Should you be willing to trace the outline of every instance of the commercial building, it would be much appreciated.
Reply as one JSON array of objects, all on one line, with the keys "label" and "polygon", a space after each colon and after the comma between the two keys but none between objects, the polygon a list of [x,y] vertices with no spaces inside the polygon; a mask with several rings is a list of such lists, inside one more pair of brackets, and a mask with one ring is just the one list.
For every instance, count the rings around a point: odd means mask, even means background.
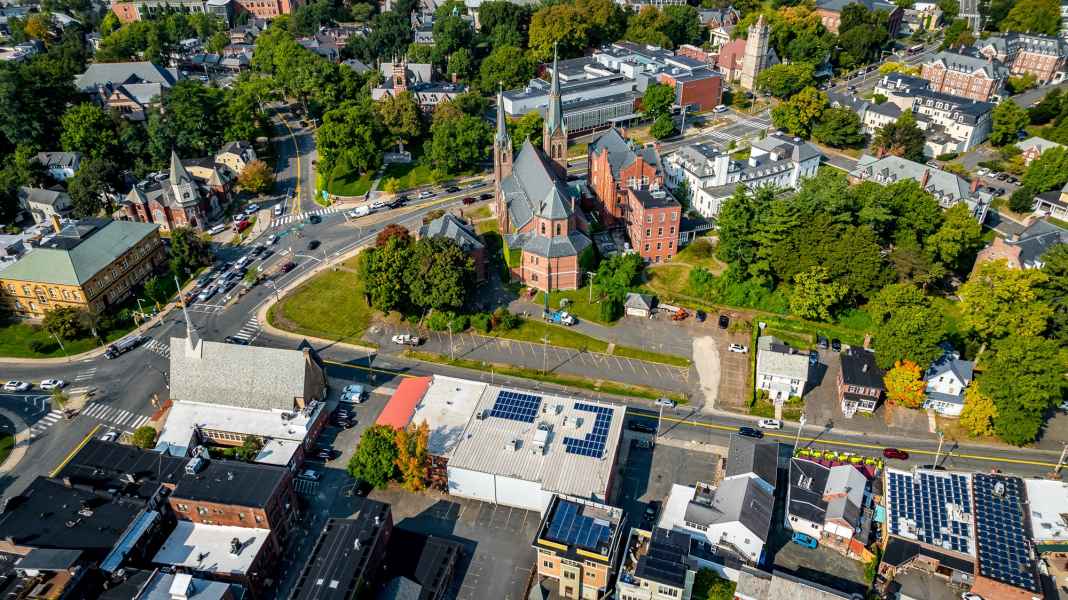
[{"label": "commercial building", "polygon": [[188,13],[205,13],[217,16],[229,24],[239,13],[247,13],[254,19],[272,19],[280,15],[291,13],[295,7],[295,3],[290,0],[135,0],[131,1],[113,1],[110,8],[118,17],[121,22],[125,23],[152,18],[171,10],[175,10]]},{"label": "commercial building", "polygon": [[187,573],[169,573],[159,569],[151,570],[142,570],[126,569],[126,579],[111,587],[100,596],[98,600],[240,600],[245,594],[244,588],[238,584],[215,581],[194,577]]},{"label": "commercial building", "polygon": [[622,74],[635,82],[647,77],[648,81],[645,85],[639,84],[639,89],[643,90],[649,82],[670,85],[675,91],[675,106],[693,111],[710,110],[720,103],[723,84],[721,75],[711,68],[706,61],[693,58],[654,46],[619,41],[595,51],[591,58],[610,72]]},{"label": "commercial building", "polygon": [[841,20],[841,14],[843,9],[850,4],[859,4],[870,12],[882,11],[888,15],[887,28],[891,39],[895,38],[899,30],[904,10],[894,3],[883,0],[824,0],[817,0],[815,12],[820,18],[825,28],[832,33],[837,34]]},{"label": "commercial building", "polygon": [[690,600],[696,573],[687,563],[691,537],[682,532],[656,528],[650,532],[631,527],[616,585],[616,597],[620,600]]},{"label": "commercial building", "polygon": [[1039,551],[1068,544],[1068,483],[1059,480],[1037,479],[1025,479],[1025,483],[1030,530]]},{"label": "commercial building", "polygon": [[392,531],[387,556],[404,556],[407,560],[390,562],[385,575],[388,581],[378,596],[378,600],[446,600],[452,593],[452,583],[458,564],[464,553],[463,547],[459,542],[431,535],[423,535],[397,528]]},{"label": "commercial building", "polygon": [[400,428],[425,422],[429,428],[428,449],[431,481],[455,495],[542,512],[556,493],[604,502],[610,490],[624,413],[617,407],[595,402],[519,391],[474,381],[436,375],[432,377],[410,378],[402,382],[375,423]]},{"label": "commercial building", "polygon": [[803,178],[814,176],[823,157],[815,146],[798,138],[791,138],[775,131],[763,139],[753,141],[749,158],[744,161],[732,159],[729,153],[708,144],[686,146],[664,157],[664,168],[668,185],[675,189],[685,180],[691,195],[691,207],[706,218],[717,218],[722,203],[731,196],[740,184],[751,190],[766,186],[785,189],[798,189]]},{"label": "commercial building", "polygon": [[75,78],[74,85],[80,91],[88,95],[109,110],[115,110],[125,118],[137,121],[145,120],[149,107],[158,106],[162,98],[179,79],[178,70],[164,68],[149,62],[126,62],[122,63],[93,63],[88,66],[86,72]]},{"label": "commercial building", "polygon": [[1068,42],[1064,38],[1030,33],[1007,32],[980,40],[976,44],[979,54],[989,60],[995,60],[1008,66],[1010,74],[1014,76],[1032,75],[1040,85],[1060,83],[1065,77],[1065,64],[1068,57]]},{"label": "commercial building", "polygon": [[270,551],[268,544],[271,532],[265,529],[201,524],[184,521],[179,521],[170,535],[153,558],[154,563],[200,577],[236,583],[248,589],[253,600],[267,597],[271,576],[278,567],[279,553]]},{"label": "commercial building", "polygon": [[868,413],[873,413],[885,391],[882,370],[876,365],[874,354],[866,349],[850,347],[839,354],[840,368],[837,379],[838,397],[845,417],[851,417],[858,411]]},{"label": "commercial building", "polygon": [[864,561],[870,560],[870,554],[866,548],[871,537],[874,508],[873,497],[867,476],[854,465],[848,464],[829,466],[801,457],[791,459],[789,471],[790,484],[786,499],[787,527],[794,531],[805,534],[817,540],[821,545],[830,547],[845,555]]},{"label": "commercial building", "polygon": [[559,589],[559,597],[567,599],[598,600],[604,597],[611,587],[624,550],[623,543],[628,529],[625,515],[621,509],[585,499],[553,495],[546,509],[532,544],[537,552],[537,575],[555,581]]},{"label": "commercial building", "polygon": [[757,343],[756,388],[767,391],[769,399],[776,404],[781,404],[793,397],[803,397],[807,383],[809,371],[809,359],[807,355],[796,350],[773,336],[759,336]]},{"label": "commercial building", "polygon": [[924,379],[927,383],[925,391],[924,408],[932,410],[946,416],[959,416],[963,408],[966,389],[973,379],[974,362],[960,359],[960,354],[951,348],[947,348],[943,355],[933,362],[925,372]]},{"label": "commercial building", "polygon": [[941,208],[947,209],[963,201],[968,207],[970,213],[980,224],[985,221],[993,197],[989,192],[979,190],[978,178],[970,183],[958,175],[930,166],[892,155],[887,155],[880,158],[865,154],[858,160],[854,169],[849,174],[849,181],[854,184],[870,181],[884,186],[910,179],[919,183],[921,188],[934,196]]},{"label": "commercial building", "polygon": [[547,291],[555,289],[576,289],[581,286],[585,270],[582,266],[592,258],[592,242],[586,232],[587,228],[586,218],[576,203],[581,192],[567,183],[568,160],[567,153],[568,129],[564,122],[558,69],[554,69],[547,114],[543,127],[542,148],[538,149],[527,138],[518,154],[513,156],[512,142],[506,127],[503,94],[498,94],[497,129],[494,141],[494,192],[499,231],[504,239],[505,260],[513,277],[529,287]]},{"label": "commercial building", "polygon": [[393,531],[392,513],[389,505],[364,498],[354,516],[345,519],[331,518],[326,521],[288,598],[292,600],[348,600],[366,595],[377,584],[379,575]]},{"label": "commercial building", "polygon": [[486,249],[484,244],[473,226],[467,221],[450,213],[446,213],[428,223],[423,224],[419,231],[419,238],[439,238],[451,240],[465,252],[472,260],[477,281],[483,281],[486,277]]},{"label": "commercial building", "polygon": [[1009,72],[1001,63],[969,55],[945,51],[935,55],[922,65],[921,77],[929,82],[932,91],[958,96],[983,102],[997,101],[1000,97]]},{"label": "commercial building", "polygon": [[168,231],[181,227],[189,227],[199,230],[207,229],[210,220],[217,217],[230,198],[230,187],[234,178],[228,171],[221,168],[210,158],[183,161],[172,150],[169,171],[150,174],[146,179],[135,184],[122,202],[122,206],[115,214],[117,218],[144,223],[155,223],[163,230]]},{"label": "commercial building", "polygon": [[432,111],[436,106],[461,94],[467,90],[466,86],[455,82],[445,82],[433,79],[433,65],[426,63],[409,63],[402,61],[397,63],[389,62],[381,62],[380,69],[383,80],[381,85],[372,89],[372,98],[377,101],[387,96],[395,96],[400,93],[406,91],[411,93],[422,110],[428,112]]},{"label": "commercial building", "polygon": [[150,276],[167,258],[156,225],[96,219],[86,219],[60,228],[58,220],[53,220],[54,233],[34,243],[17,261],[0,271],[0,299],[11,313],[18,318],[41,319],[49,311],[61,306],[71,306],[101,314],[130,296],[131,290]]},{"label": "commercial building", "polygon": [[1037,573],[1037,555],[1029,532],[1025,486],[1022,479],[1000,474],[976,473],[972,479],[973,488],[976,552],[976,573],[972,593],[995,600],[1015,598],[1022,600],[1041,596],[1043,592]]},{"label": "commercial building", "polygon": [[903,111],[911,110],[916,117],[918,125],[927,134],[925,153],[932,156],[955,152],[964,153],[985,141],[991,132],[994,104],[930,90],[928,80],[899,74],[888,74],[877,83],[874,91],[887,97],[888,101]]}]

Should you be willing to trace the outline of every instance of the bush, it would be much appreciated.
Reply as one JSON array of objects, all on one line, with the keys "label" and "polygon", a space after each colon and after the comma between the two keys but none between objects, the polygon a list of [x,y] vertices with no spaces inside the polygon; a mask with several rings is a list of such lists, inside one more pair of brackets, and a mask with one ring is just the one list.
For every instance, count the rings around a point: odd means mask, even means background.
[{"label": "bush", "polygon": [[623,316],[623,303],[617,298],[606,298],[600,305],[600,317],[603,322],[614,322]]},{"label": "bush", "polygon": [[150,426],[143,426],[134,431],[132,438],[133,445],[145,449],[151,449],[155,447],[157,436],[156,430]]},{"label": "bush", "polygon": [[444,312],[436,311],[427,317],[426,322],[426,326],[433,331],[447,331],[452,316]]},{"label": "bush", "polygon": [[30,350],[39,354],[47,354],[52,352],[57,347],[55,343],[40,339],[32,339],[29,343]]},{"label": "bush", "polygon": [[950,153],[941,154],[935,157],[938,161],[948,161],[956,159],[960,154],[956,152],[948,152]]},{"label": "bush", "polygon": [[462,332],[467,330],[471,321],[468,316],[463,314],[452,316],[449,322],[451,326],[451,331],[454,333]]},{"label": "bush", "polygon": [[482,312],[476,314],[471,317],[471,325],[478,331],[482,333],[489,333],[492,328],[492,316],[488,313]]},{"label": "bush", "polygon": [[1027,213],[1031,211],[1034,204],[1035,192],[1026,186],[1023,186],[1014,191],[1010,197],[1008,203],[1009,208],[1013,211],[1019,213]]},{"label": "bush", "polygon": [[504,307],[499,307],[493,314],[491,325],[494,330],[507,331],[517,328],[522,322],[521,318],[517,315],[511,313]]}]

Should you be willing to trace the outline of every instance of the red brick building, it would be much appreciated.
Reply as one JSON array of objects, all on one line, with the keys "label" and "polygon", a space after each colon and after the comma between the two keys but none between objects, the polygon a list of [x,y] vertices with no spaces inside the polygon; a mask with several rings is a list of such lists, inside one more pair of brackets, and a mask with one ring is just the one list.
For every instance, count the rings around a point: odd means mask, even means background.
[{"label": "red brick building", "polygon": [[900,26],[905,10],[893,3],[883,0],[817,0],[814,12],[819,16],[824,27],[832,33],[837,34],[841,20],[841,14],[843,9],[850,4],[859,4],[863,6],[870,12],[881,11],[887,13],[888,17],[887,27],[891,39],[895,38]]},{"label": "red brick building", "polygon": [[628,188],[645,189],[664,186],[659,154],[654,147],[641,147],[624,138],[616,128],[610,128],[588,145],[589,184],[596,198],[596,207],[603,224],[610,226],[624,219],[628,201],[626,192]]},{"label": "red brick building", "polygon": [[[676,92],[676,104],[698,111],[710,110],[721,103],[722,93],[722,78],[719,73],[706,68],[700,68],[690,71],[683,71],[678,73],[666,72],[659,73],[659,82],[674,87]],[[697,59],[688,59],[696,63],[701,61]]]},{"label": "red brick building", "polygon": [[[204,0],[135,0],[128,2],[112,2],[111,9],[122,23],[128,23],[172,11],[191,13],[211,12]],[[269,19],[285,14],[290,14],[296,6],[292,0],[235,0],[236,11],[242,11],[250,14],[256,18]]]},{"label": "red brick building", "polygon": [[940,52],[922,66],[921,77],[929,82],[932,91],[959,96],[983,102],[994,100],[1001,92],[1009,71],[997,61],[949,52]]},{"label": "red brick building", "polygon": [[[180,227],[189,227],[205,230],[209,220],[221,210],[222,205],[230,199],[230,181],[212,164],[208,169],[199,160],[189,161],[189,168],[172,152],[170,168],[166,175],[152,176],[134,185],[115,215],[118,219],[158,224],[162,230],[168,231]],[[200,177],[194,176],[190,171],[197,171]]]},{"label": "red brick building", "polygon": [[650,190],[627,188],[626,227],[632,246],[649,263],[659,263],[668,261],[676,255],[681,215],[681,205],[664,189]]},{"label": "red brick building", "polygon": [[977,43],[980,54],[990,60],[996,60],[1009,66],[1011,75],[1018,76],[1029,74],[1034,75],[1039,84],[1046,84],[1056,80],[1063,79],[1066,60],[1068,56],[1068,41],[1059,37],[1014,32],[1010,32],[999,36],[992,36]]}]

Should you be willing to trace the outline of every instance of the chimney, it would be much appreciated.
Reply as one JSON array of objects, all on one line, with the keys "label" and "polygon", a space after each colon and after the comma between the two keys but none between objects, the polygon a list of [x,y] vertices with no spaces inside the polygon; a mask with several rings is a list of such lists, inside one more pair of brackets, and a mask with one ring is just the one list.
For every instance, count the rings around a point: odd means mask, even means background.
[{"label": "chimney", "polygon": [[972,182],[971,187],[971,193],[974,194],[977,192],[979,185],[980,180],[977,176]]},{"label": "chimney", "polygon": [[863,347],[867,350],[870,350],[871,344],[872,339],[870,333],[866,333],[864,337],[863,343]]},{"label": "chimney", "polygon": [[62,228],[60,221],[59,216],[55,214],[51,214],[51,220],[52,226],[54,230],[57,234],[61,232]]},{"label": "chimney", "polygon": [[930,174],[930,170],[925,168],[920,182],[920,186],[922,189],[926,189]]}]

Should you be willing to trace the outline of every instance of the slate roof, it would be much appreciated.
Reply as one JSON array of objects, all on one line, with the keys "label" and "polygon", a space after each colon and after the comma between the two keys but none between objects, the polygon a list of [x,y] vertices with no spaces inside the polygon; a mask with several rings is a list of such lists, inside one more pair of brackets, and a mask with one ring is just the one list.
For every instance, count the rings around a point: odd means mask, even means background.
[{"label": "slate roof", "polygon": [[[1044,220],[1040,219],[1028,226],[1019,236],[1017,240],[1013,241],[1006,240],[1006,243],[1020,247],[1020,260],[1022,264],[1032,264],[1039,260],[1049,250],[1056,245],[1068,243],[1068,231]],[[1061,194],[1068,193],[1068,185],[1066,185]]]},{"label": "slate roof", "polygon": [[1059,147],[1063,147],[1061,144],[1047,140],[1037,136],[1033,136],[1015,144],[1015,146],[1021,150],[1027,150],[1033,147],[1038,149],[1040,153],[1052,148]]},{"label": "slate roof", "polygon": [[843,382],[847,385],[854,385],[884,390],[883,373],[876,364],[873,352],[864,349],[852,347],[840,353]]},{"label": "slate roof", "polygon": [[601,134],[589,145],[589,151],[591,155],[598,156],[604,152],[608,152],[608,163],[613,176],[618,180],[621,170],[633,164],[639,157],[655,167],[657,171],[661,171],[660,157],[654,146],[647,147],[637,146],[632,142],[624,138],[614,126]]},{"label": "slate roof", "polygon": [[627,293],[624,305],[627,308],[633,308],[645,310],[650,310],[656,305],[656,297],[651,295],[637,293],[631,292],[632,293]]},{"label": "slate roof", "polygon": [[95,92],[98,87],[108,85],[127,85],[141,83],[157,83],[169,88],[179,80],[177,70],[164,68],[149,62],[121,62],[119,63],[93,63],[89,65],[86,71],[75,78],[75,87],[84,92]]},{"label": "slate roof", "polygon": [[64,228],[63,233],[56,235],[43,245],[28,252],[19,260],[4,270],[4,278],[17,280],[80,286],[89,280],[120,256],[136,245],[158,228],[155,224],[119,221],[97,221],[87,221],[80,224],[89,224],[92,228],[88,234],[75,238],[65,236],[87,228],[77,226]]},{"label": "slate roof", "polygon": [[928,64],[940,62],[949,70],[971,74],[980,70],[985,77],[993,80],[1002,79],[1008,76],[1008,69],[1000,63],[988,61],[984,58],[946,51],[941,51],[933,57]]},{"label": "slate roof", "polygon": [[976,43],[977,47],[981,49],[992,48],[997,54],[1006,56],[1010,58],[1022,51],[1050,56],[1063,57],[1068,53],[1068,42],[1062,38],[1037,34],[1017,32],[1007,32],[1000,35],[991,36]]},{"label": "slate roof", "polygon": [[70,204],[70,199],[67,193],[62,191],[20,186],[18,190],[18,197],[21,202],[28,205],[29,203],[46,205],[54,207],[58,204]]},{"label": "slate roof", "polygon": [[547,258],[556,258],[570,256],[576,256],[593,242],[581,231],[573,230],[566,236],[548,237],[533,233],[527,233],[511,234],[506,236],[510,248],[518,249]]},{"label": "slate roof", "polygon": [[854,169],[849,174],[856,179],[871,180],[884,185],[907,179],[922,182],[926,172],[925,190],[933,194],[942,206],[951,205],[964,200],[974,212],[978,203],[989,204],[991,196],[985,192],[972,192],[969,182],[956,174],[900,157],[889,155],[879,158],[866,154],[861,156]]},{"label": "slate roof", "polygon": [[306,359],[302,351],[258,346],[245,346],[202,340],[198,343],[199,351],[189,351],[187,338],[172,337],[170,341],[170,397],[174,399],[251,408],[293,410],[296,398],[305,396]]},{"label": "slate roof", "polygon": [[725,477],[731,477],[751,473],[755,474],[769,484],[773,489],[776,485],[778,474],[778,462],[779,444],[775,442],[763,441],[735,434],[731,434],[725,470]]},{"label": "slate roof", "polygon": [[761,540],[767,541],[774,507],[774,495],[770,489],[760,484],[757,478],[740,476],[724,479],[717,488],[706,495],[698,491],[694,499],[686,506],[685,517],[687,522],[708,525],[736,522],[740,522]]},{"label": "slate roof", "polygon": [[419,238],[441,238],[450,239],[466,251],[484,248],[483,244],[469,224],[461,219],[451,214],[446,214],[422,226],[419,233]]},{"label": "slate roof", "polygon": [[[517,230],[526,225],[537,214],[547,218],[565,218],[570,215],[570,206],[562,201],[570,195],[565,184],[557,176],[548,159],[527,138],[514,161],[512,173],[501,182],[502,192],[505,196],[511,224]],[[564,212],[559,216],[552,216],[559,210]]]}]

